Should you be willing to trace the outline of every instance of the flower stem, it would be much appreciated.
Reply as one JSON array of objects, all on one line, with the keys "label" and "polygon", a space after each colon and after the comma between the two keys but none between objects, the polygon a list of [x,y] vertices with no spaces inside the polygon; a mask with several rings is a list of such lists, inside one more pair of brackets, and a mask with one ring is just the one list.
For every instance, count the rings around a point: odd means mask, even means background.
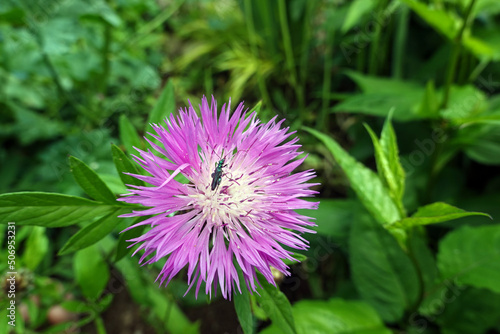
[{"label": "flower stem", "polygon": [[461,50],[461,46],[464,32],[467,26],[472,9],[476,1],[477,0],[471,0],[466,10],[462,25],[458,33],[454,39],[454,45],[448,69],[446,80],[444,96],[441,108],[444,109],[446,108],[448,104],[451,87],[455,77],[456,69]]},{"label": "flower stem", "polygon": [[295,91],[298,100],[299,106],[299,115],[301,120],[304,121],[304,110],[305,112],[304,103],[304,99],[303,92],[297,80],[296,67],[293,52],[291,39],[287,16],[286,5],[285,0],[278,0],[279,13],[279,17],[283,41],[285,52],[286,63],[291,77],[291,83]]}]

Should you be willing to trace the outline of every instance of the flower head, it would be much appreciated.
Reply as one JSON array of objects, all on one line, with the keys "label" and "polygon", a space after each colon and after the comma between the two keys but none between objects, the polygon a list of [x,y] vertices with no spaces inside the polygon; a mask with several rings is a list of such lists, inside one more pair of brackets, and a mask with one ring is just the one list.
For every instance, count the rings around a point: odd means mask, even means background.
[{"label": "flower head", "polygon": [[[298,137],[285,142],[292,133],[286,128],[280,128],[284,120],[275,123],[276,117],[265,124],[260,123],[255,112],[247,115],[242,102],[230,116],[230,104],[224,105],[218,118],[216,101],[212,98],[211,106],[204,96],[200,108],[200,118],[192,106],[165,120],[166,126],[152,124],[155,134],[150,134],[160,145],[146,138],[155,152],[138,150],[140,155],[133,158],[152,176],[132,175],[152,186],[130,186],[129,193],[120,200],[130,203],[139,203],[149,208],[143,211],[135,211],[125,217],[153,216],[133,226],[150,225],[151,229],[138,238],[132,239],[133,245],[140,244],[136,251],[144,250],[139,262],[149,264],[166,258],[166,262],[157,279],[166,284],[186,265],[189,288],[195,285],[197,295],[202,282],[206,283],[205,292],[211,296],[211,290],[219,285],[224,298],[231,298],[231,291],[236,286],[241,292],[236,266],[240,267],[248,288],[255,291],[258,270],[270,283],[274,284],[271,266],[289,276],[288,266],[282,260],[287,259],[293,260],[292,252],[283,247],[306,250],[309,244],[300,234],[312,231],[307,228],[314,225],[308,217],[295,213],[295,209],[316,209],[318,204],[298,198],[313,196],[316,192],[308,188],[314,184],[304,183],[315,176],[312,170],[290,174],[306,158],[296,159],[302,152],[298,152]],[[181,172],[190,183],[182,183],[173,178]]]}]

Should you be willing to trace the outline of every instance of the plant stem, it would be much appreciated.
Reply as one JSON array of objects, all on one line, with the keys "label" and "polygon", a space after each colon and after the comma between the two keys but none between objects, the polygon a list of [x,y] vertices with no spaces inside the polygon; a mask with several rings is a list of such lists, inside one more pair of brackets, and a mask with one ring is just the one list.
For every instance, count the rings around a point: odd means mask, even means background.
[{"label": "plant stem", "polygon": [[[245,0],[244,4],[245,10],[245,19],[247,27],[249,41],[252,54],[257,60],[259,57],[257,47],[257,43],[255,39],[257,35],[254,25],[253,16],[252,5],[251,0]],[[271,99],[266,86],[265,81],[261,74],[259,68],[257,71],[257,81],[259,89],[263,99],[266,106],[271,109],[273,108]]]},{"label": "plant stem", "polygon": [[398,13],[397,22],[396,34],[394,44],[394,49],[393,56],[394,60],[392,64],[392,74],[394,78],[401,79],[403,78],[403,62],[408,31],[409,6],[402,5],[401,11]]},{"label": "plant stem", "polygon": [[320,116],[317,121],[316,128],[321,131],[328,129],[329,117],[329,112],[328,107],[330,99],[329,95],[331,88],[331,72],[333,65],[332,53],[335,36],[335,30],[330,28],[328,32],[327,30],[326,43],[324,65],[322,95],[322,107]]},{"label": "plant stem", "polygon": [[305,118],[304,111],[305,111],[303,91],[298,83],[297,78],[296,68],[293,51],[289,27],[288,23],[286,5],[285,0],[278,0],[279,13],[279,17],[283,41],[285,52],[286,63],[291,77],[291,83],[296,93],[299,105],[299,116],[302,122]]},{"label": "plant stem", "polygon": [[454,39],[454,45],[451,57],[449,64],[446,80],[444,96],[441,108],[444,109],[446,108],[448,104],[451,87],[455,77],[456,69],[458,61],[461,51],[461,47],[463,35],[468,23],[471,12],[476,0],[471,0],[466,10],[462,25],[458,33]]}]

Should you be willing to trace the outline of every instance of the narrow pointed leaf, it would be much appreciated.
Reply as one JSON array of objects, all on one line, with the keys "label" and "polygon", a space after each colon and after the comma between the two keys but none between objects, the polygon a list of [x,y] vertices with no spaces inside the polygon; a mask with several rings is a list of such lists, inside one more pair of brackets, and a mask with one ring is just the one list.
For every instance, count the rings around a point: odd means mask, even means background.
[{"label": "narrow pointed leaf", "polygon": [[71,171],[74,177],[77,182],[86,193],[92,198],[103,203],[114,204],[116,203],[116,197],[107,186],[101,179],[96,172],[80,160],[70,155],[69,159]]},{"label": "narrow pointed leaf", "polygon": [[143,186],[145,185],[143,181],[124,173],[141,174],[136,167],[132,162],[120,148],[112,143],[112,154],[114,163],[120,177],[124,185],[130,185]]},{"label": "narrow pointed leaf", "polygon": [[104,215],[108,214],[121,205],[117,202],[113,205],[108,205],[79,197],[53,193],[33,192],[20,192],[0,195],[0,220],[5,221],[13,221],[20,225],[35,225],[49,227],[60,227],[72,225],[91,220]]},{"label": "narrow pointed leaf", "polygon": [[137,152],[133,147],[142,148],[142,144],[141,139],[137,131],[126,115],[122,114],[119,119],[119,134],[120,140],[125,147],[128,154]]},{"label": "narrow pointed leaf", "polygon": [[479,212],[468,212],[445,203],[441,202],[436,202],[423,207],[419,208],[415,214],[410,217],[402,219],[401,221],[395,223],[395,226],[407,227],[419,225],[425,225],[439,223],[448,221],[468,216],[479,215],[491,218],[488,214],[483,213]]},{"label": "narrow pointed leaf", "polygon": [[328,136],[311,128],[304,128],[309,132],[322,141],[334,157],[346,175],[350,182],[351,186],[363,204],[379,223],[386,224],[402,219],[400,213],[396,205],[390,195],[388,190],[384,185],[380,178],[374,172],[357,161],[352,157],[334,140]]},{"label": "narrow pointed leaf", "polygon": [[58,253],[58,255],[62,255],[74,252],[92,245],[99,241],[111,232],[119,222],[121,222],[117,216],[130,210],[125,210],[115,209],[114,211],[90,224],[84,227],[70,238]]},{"label": "narrow pointed leaf", "polygon": [[163,121],[167,117],[171,114],[175,112],[175,102],[174,87],[172,81],[169,79],[161,94],[158,100],[150,114],[148,119],[148,123],[159,123]]},{"label": "narrow pointed leaf", "polygon": [[[233,294],[234,300],[234,304],[235,308],[241,328],[245,334],[249,334],[253,333],[253,317],[251,307],[250,297],[249,292],[244,286],[241,290],[241,294],[235,290]],[[244,278],[240,268],[238,274],[240,282],[244,282]]]},{"label": "narrow pointed leaf", "polygon": [[387,118],[384,124],[381,135],[380,142],[385,155],[387,157],[389,169],[395,184],[394,188],[391,188],[391,192],[394,193],[396,202],[404,211],[402,204],[402,199],[404,194],[405,184],[405,173],[399,158],[399,150],[397,144],[397,140],[395,132],[391,122],[390,118]]},{"label": "narrow pointed leaf", "polygon": [[262,308],[270,318],[273,324],[277,324],[284,334],[296,334],[295,324],[291,305],[286,296],[277,288],[264,280],[262,286],[263,288],[258,290],[260,296],[256,296],[257,300]]}]

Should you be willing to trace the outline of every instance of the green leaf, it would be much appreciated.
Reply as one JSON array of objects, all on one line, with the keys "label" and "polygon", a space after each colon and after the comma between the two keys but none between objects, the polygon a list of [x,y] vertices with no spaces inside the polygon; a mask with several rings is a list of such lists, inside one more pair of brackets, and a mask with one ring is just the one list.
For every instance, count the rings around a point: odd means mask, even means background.
[{"label": "green leaf", "polygon": [[34,271],[47,254],[49,243],[49,241],[45,233],[45,227],[36,226],[32,229],[31,233],[26,242],[25,250],[23,254],[23,261],[26,267],[32,271]]},{"label": "green leaf", "polygon": [[395,142],[395,132],[389,133],[387,120],[384,126],[385,134],[383,147],[381,143],[371,128],[365,123],[365,127],[368,131],[374,146],[377,168],[380,177],[384,182],[389,191],[389,193],[395,204],[396,204],[401,215],[405,215],[405,211],[403,206],[402,199],[404,188],[404,172],[399,160],[397,144]]},{"label": "green leaf", "polygon": [[433,80],[429,80],[426,85],[426,89],[419,108],[418,114],[425,118],[437,118],[439,109],[439,102],[435,87]]},{"label": "green leaf", "polygon": [[441,202],[437,202],[425,206],[418,209],[416,213],[410,217],[402,219],[394,224],[396,226],[403,227],[407,227],[421,225],[425,225],[439,223],[448,221],[464,217],[476,215],[480,215],[492,218],[487,214],[479,212],[468,212],[445,203]]},{"label": "green leaf", "polygon": [[362,17],[370,12],[374,9],[376,5],[376,1],[353,0],[350,5],[341,28],[341,32],[344,34],[352,28],[358,24],[359,24]]},{"label": "green leaf", "polygon": [[385,155],[387,157],[389,169],[387,173],[391,175],[390,178],[394,179],[394,188],[390,188],[393,198],[404,214],[404,208],[402,202],[405,186],[405,173],[400,161],[396,135],[393,127],[390,118],[387,118],[384,124],[381,135],[380,142]]},{"label": "green leaf", "polygon": [[19,225],[35,225],[49,227],[60,227],[72,225],[91,220],[103,216],[120,207],[119,203],[115,202],[116,205],[107,205],[79,197],[53,193],[33,192],[20,192],[0,195],[0,219],[4,221],[14,221]]},{"label": "green leaf", "polygon": [[[328,301],[310,300],[303,300],[298,302],[293,305],[293,312],[297,325],[297,333],[301,334],[318,333],[353,334],[389,334],[393,332],[385,327],[378,314],[374,311],[372,307],[361,301],[347,301],[340,299],[332,299]],[[283,333],[276,324],[273,324],[262,331],[261,334]]]},{"label": "green leaf", "polygon": [[493,225],[473,228],[467,226],[451,232],[439,243],[438,264],[443,280],[453,280],[458,284],[464,284],[473,286],[479,288],[487,288],[496,293],[500,293],[500,249],[500,225]]},{"label": "green leaf", "polygon": [[75,157],[71,156],[69,158],[70,168],[73,175],[76,181],[87,194],[94,199],[101,202],[111,204],[116,204],[116,197],[101,179],[97,174],[97,173],[80,160]]},{"label": "green leaf", "polygon": [[127,212],[122,209],[115,209],[114,211],[90,224],[86,226],[73,235],[59,251],[57,255],[63,255],[74,252],[92,245],[99,241],[114,230],[117,224],[122,221],[117,216]]},{"label": "green leaf", "polygon": [[253,317],[251,307],[250,296],[248,291],[243,283],[244,281],[241,269],[238,269],[239,282],[243,285],[240,293],[235,290],[233,294],[235,310],[238,317],[239,322],[242,329],[245,334],[249,334],[253,333]]},{"label": "green leaf", "polygon": [[363,93],[353,95],[335,106],[332,110],[334,112],[349,112],[362,113],[376,116],[387,117],[391,109],[394,109],[393,114],[394,119],[400,121],[407,121],[425,118],[419,111],[419,106],[426,91],[423,86],[412,82],[393,79],[382,78],[364,75],[353,71],[347,71],[346,74],[359,86]]},{"label": "green leaf", "polygon": [[433,311],[432,309],[435,304],[436,295],[440,295],[443,291],[440,289],[436,290],[435,284],[439,276],[437,265],[434,257],[427,243],[428,243],[423,234],[419,229],[412,229],[408,239],[408,245],[409,253],[412,254],[420,273],[422,277],[423,289],[423,299],[419,308],[419,313],[425,315],[430,315]]},{"label": "green leaf", "polygon": [[500,313],[500,295],[492,293],[489,290],[469,288],[464,291],[457,290],[456,293],[448,293],[443,301],[445,311],[441,308],[442,314],[438,314],[436,322],[440,325],[442,334],[471,334],[486,333],[489,328],[493,329],[498,323],[498,316]]},{"label": "green leaf", "polygon": [[114,163],[122,182],[126,185],[144,186],[145,185],[143,181],[131,176],[124,173],[130,173],[140,175],[140,174],[136,166],[125,154],[118,146],[112,144],[111,146],[112,150],[112,154]]},{"label": "green leaf", "polygon": [[272,321],[272,323],[276,325],[285,333],[297,333],[293,316],[291,305],[286,296],[276,287],[268,283],[263,278],[262,289],[257,290],[260,296],[257,295],[256,298],[262,308]]},{"label": "green leaf", "polygon": [[332,154],[346,175],[350,182],[351,186],[363,204],[376,220],[382,224],[387,224],[402,219],[397,207],[390,195],[388,190],[383,184],[379,177],[372,171],[357,161],[346,152],[338,143],[328,136],[313,129],[305,127],[305,130],[309,132],[321,140]]},{"label": "green leaf", "polygon": [[[126,231],[120,234],[118,242],[116,248],[115,262],[117,262],[130,252],[132,248],[127,248],[131,243],[126,241],[139,237],[142,233],[146,226],[147,225],[142,225]],[[138,223],[145,218],[137,218],[133,224]]]},{"label": "green leaf", "polygon": [[142,148],[142,142],[140,137],[136,130],[130,121],[125,114],[121,114],[119,120],[119,136],[121,141],[126,149],[127,153],[135,153],[136,151],[134,147],[138,148]]},{"label": "green leaf", "polygon": [[419,292],[419,288],[416,269],[407,254],[403,251],[394,237],[382,227],[374,222],[366,221],[356,221],[351,229],[349,249],[352,278],[360,294],[369,304],[373,306],[385,321],[396,322],[403,316],[404,311],[414,306]]},{"label": "green leaf", "polygon": [[161,94],[153,109],[150,114],[148,120],[148,124],[153,123],[157,124],[161,122],[171,114],[175,112],[175,94],[173,85],[172,80],[168,80],[168,81]]},{"label": "green leaf", "polygon": [[[165,332],[175,334],[199,334],[199,323],[191,323],[184,313],[176,303],[165,295],[162,287],[148,285],[147,289],[147,293],[149,301],[147,306],[151,309],[154,315],[163,322]],[[138,288],[144,289],[144,287],[140,287]]]},{"label": "green leaf", "polygon": [[110,276],[109,269],[99,250],[98,244],[78,251],[75,255],[73,266],[75,274],[75,278],[83,293],[88,299],[95,300],[100,296],[107,284]]},{"label": "green leaf", "polygon": [[322,198],[319,206],[317,210],[297,210],[297,213],[315,218],[317,226],[313,229],[320,234],[332,237],[339,240],[347,240],[349,229],[352,224],[352,221],[358,219],[372,219],[370,215],[360,201],[356,199],[351,200]]}]

